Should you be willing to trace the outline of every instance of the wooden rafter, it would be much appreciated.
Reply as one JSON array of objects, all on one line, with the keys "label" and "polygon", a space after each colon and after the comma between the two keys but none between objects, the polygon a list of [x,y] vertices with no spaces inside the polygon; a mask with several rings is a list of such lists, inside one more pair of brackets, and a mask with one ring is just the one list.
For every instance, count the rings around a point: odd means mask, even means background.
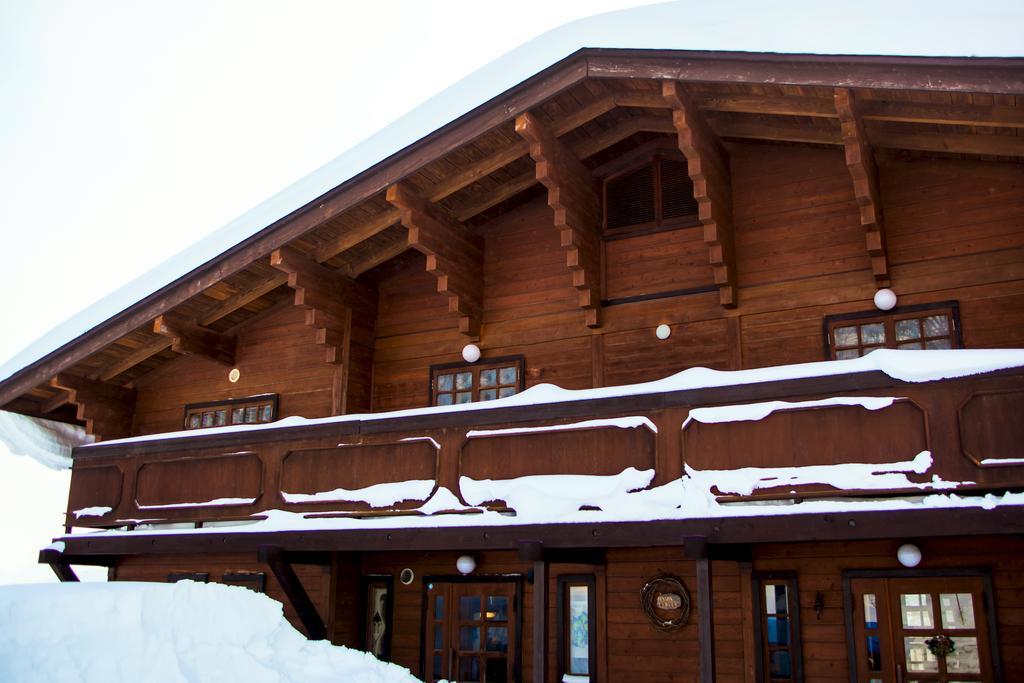
[{"label": "wooden rafter", "polygon": [[694,197],[698,203],[700,220],[703,226],[704,240],[709,249],[709,259],[719,291],[719,300],[723,307],[732,308],[737,305],[737,290],[732,215],[732,201],[729,159],[727,152],[679,83],[666,80],[663,84],[663,97],[672,107],[679,148],[687,159],[688,172],[694,186]]},{"label": "wooden rafter", "polygon": [[174,311],[170,311],[157,317],[153,324],[153,332],[170,340],[170,347],[175,353],[200,356],[224,365],[234,366],[236,338],[227,336],[201,326],[198,322]]},{"label": "wooden rafter", "polygon": [[325,347],[325,362],[347,366],[352,328],[352,307],[355,285],[350,279],[320,264],[293,248],[285,247],[273,252],[270,257],[270,265],[286,274],[288,284],[294,291],[294,304],[305,309],[305,323],[314,329],[316,343]]},{"label": "wooden rafter", "polygon": [[124,437],[130,435],[135,399],[135,392],[113,384],[94,381],[68,373],[60,373],[49,380],[48,385],[67,397],[67,402],[74,404],[77,410],[77,419],[82,420],[86,423],[86,431],[100,440]]},{"label": "wooden rafter", "polygon": [[852,90],[837,87],[834,96],[836,109],[840,118],[846,163],[852,177],[854,193],[860,212],[860,219],[865,232],[866,246],[875,280],[882,286],[889,286],[889,270],[887,257],[884,221],[879,188],[878,173],[871,147],[867,138]]},{"label": "wooden rafter", "polygon": [[566,255],[566,264],[572,274],[574,287],[577,291],[579,307],[585,311],[587,326],[597,327],[600,323],[601,274],[601,234],[602,208],[596,182],[588,170],[565,144],[560,141],[551,129],[528,112],[517,117],[515,129],[529,144],[530,154],[535,162],[536,179],[548,189],[548,205],[554,210],[554,225],[560,235],[560,243]]},{"label": "wooden rafter", "polygon": [[470,230],[439,207],[425,200],[402,182],[388,187],[386,199],[401,211],[401,221],[408,231],[408,245],[426,255],[426,270],[437,278],[437,290],[448,298],[449,312],[458,316],[459,332],[472,337],[479,336],[483,289],[483,250],[481,242]]}]

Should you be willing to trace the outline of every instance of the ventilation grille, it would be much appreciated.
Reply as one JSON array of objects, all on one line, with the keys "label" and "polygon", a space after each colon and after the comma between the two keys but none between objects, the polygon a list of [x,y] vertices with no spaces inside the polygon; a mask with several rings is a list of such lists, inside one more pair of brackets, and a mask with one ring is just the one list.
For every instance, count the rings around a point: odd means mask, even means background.
[{"label": "ventilation grille", "polygon": [[688,173],[686,162],[668,159],[661,159],[662,215],[663,219],[669,219],[687,216],[696,216],[699,210],[698,204],[693,195],[693,185]]},{"label": "ventilation grille", "polygon": [[606,220],[608,229],[650,223],[655,221],[654,184],[653,167],[648,166],[608,182],[606,186]]}]

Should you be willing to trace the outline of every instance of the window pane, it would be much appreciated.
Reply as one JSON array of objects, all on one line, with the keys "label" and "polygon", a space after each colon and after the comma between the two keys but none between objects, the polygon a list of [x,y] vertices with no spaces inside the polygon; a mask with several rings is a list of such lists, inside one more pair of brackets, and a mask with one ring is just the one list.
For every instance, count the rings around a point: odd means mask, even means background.
[{"label": "window pane", "polygon": [[569,586],[569,658],[569,673],[586,675],[590,674],[589,665],[589,586]]},{"label": "window pane", "polygon": [[904,646],[907,670],[915,672],[938,672],[938,663],[936,657],[932,655],[925,642],[928,638],[923,636],[919,637],[904,637]]},{"label": "window pane", "polygon": [[980,663],[977,639],[973,637],[957,637],[953,639],[956,649],[946,657],[946,667],[949,672],[958,673],[980,673]]},{"label": "window pane", "polygon": [[879,348],[883,348],[880,346],[866,346],[861,349],[862,355],[866,355],[872,351],[873,351]]},{"label": "window pane", "polygon": [[768,643],[771,645],[788,646],[789,642],[789,627],[788,629],[789,620],[785,617],[769,616],[767,619],[767,631]]},{"label": "window pane", "polygon": [[379,658],[383,655],[384,637],[387,629],[386,616],[387,589],[383,586],[371,586],[369,592],[369,600],[372,611],[370,621],[370,652]]},{"label": "window pane", "polygon": [[485,680],[489,683],[506,683],[508,679],[508,675],[507,668],[508,668],[507,659],[503,657],[493,657],[486,660],[485,669]]},{"label": "window pane", "polygon": [[234,408],[232,411],[232,424],[240,424],[244,422],[244,408]]},{"label": "window pane", "polygon": [[488,369],[480,371],[480,386],[485,387],[494,386],[497,381],[497,369]]},{"label": "window pane", "polygon": [[917,339],[920,337],[920,322],[916,319],[910,319],[908,320],[898,320],[895,325],[896,337],[898,341]]},{"label": "window pane", "polygon": [[443,629],[441,624],[435,624],[434,637],[434,649],[439,650],[443,649]]},{"label": "window pane", "polygon": [[227,412],[224,408],[215,412],[215,426],[222,426],[226,424]]},{"label": "window pane", "polygon": [[504,596],[489,596],[487,599],[487,604],[486,619],[496,621],[506,621],[508,618],[508,599]]},{"label": "window pane", "polygon": [[469,403],[472,402],[472,392],[460,392],[456,394],[456,403],[459,404]]},{"label": "window pane", "polygon": [[790,654],[788,650],[778,650],[770,653],[769,661],[770,667],[770,676],[773,677],[787,678],[791,677],[791,665]]},{"label": "window pane", "polygon": [[212,427],[214,424],[214,415],[213,411],[203,412],[202,421],[202,427]]},{"label": "window pane", "polygon": [[493,400],[497,398],[497,389],[484,389],[480,391],[479,399],[482,401]]},{"label": "window pane", "polygon": [[472,372],[458,372],[455,377],[455,385],[457,389],[468,389],[472,387]]},{"label": "window pane", "polygon": [[437,395],[436,404],[440,406],[451,405],[453,401],[453,395],[450,393],[442,393]]},{"label": "window pane", "polygon": [[499,398],[503,398],[514,395],[516,392],[516,388],[512,387],[504,387],[499,389]]},{"label": "window pane", "polygon": [[480,648],[480,627],[460,627],[460,650],[465,651],[478,651]]},{"label": "window pane", "polygon": [[885,327],[883,323],[870,323],[861,326],[861,338],[863,344],[881,344],[885,342]]},{"label": "window pane", "polygon": [[949,334],[949,318],[944,315],[928,316],[922,320],[924,331],[924,336],[928,337],[945,336]]},{"label": "window pane", "polygon": [[858,358],[860,354],[859,350],[855,349],[851,349],[847,350],[838,350],[836,353],[836,357],[838,360],[842,360]]},{"label": "window pane", "polygon": [[870,671],[881,671],[881,652],[879,635],[870,635],[866,637],[867,663],[867,669]]},{"label": "window pane", "polygon": [[460,599],[460,619],[464,621],[479,621],[481,617],[481,598],[478,596],[462,596]]},{"label": "window pane", "polygon": [[272,419],[272,405],[266,404],[261,407],[261,411],[260,422],[270,422]]},{"label": "window pane", "polygon": [[449,374],[439,375],[437,378],[437,389],[440,391],[451,391],[453,388],[453,375]]},{"label": "window pane", "polygon": [[508,631],[507,627],[491,627],[487,629],[487,634],[485,646],[485,650],[489,652],[508,652]]},{"label": "window pane", "polygon": [[787,587],[785,584],[767,584],[764,586],[765,592],[765,598],[766,612],[769,614],[788,614]]},{"label": "window pane", "polygon": [[500,384],[504,385],[517,384],[517,367],[505,367],[500,369]]},{"label": "window pane", "polygon": [[459,657],[459,682],[476,683],[480,681],[480,673],[479,660],[475,657]]},{"label": "window pane", "polygon": [[435,620],[439,620],[443,619],[444,615],[444,596],[439,595],[435,597],[435,605],[434,616]]},{"label": "window pane", "polygon": [[192,413],[194,414],[189,415],[188,428],[190,429],[199,428],[201,424],[201,415],[197,413]]},{"label": "window pane", "polygon": [[896,348],[903,349],[919,349],[923,348],[923,343],[919,341],[913,342],[907,342],[898,344]]},{"label": "window pane", "polygon": [[258,410],[256,406],[245,407],[245,423],[256,423],[258,419]]},{"label": "window pane", "polygon": [[926,342],[925,347],[927,349],[948,349],[952,348],[951,343],[949,339],[938,339],[936,340],[931,340]]},{"label": "window pane", "polygon": [[940,610],[942,626],[945,629],[971,629],[975,628],[973,601],[971,593],[959,593],[947,594],[940,594]]},{"label": "window pane", "polygon": [[930,594],[900,594],[900,602],[903,626],[906,629],[932,628],[934,623],[932,616],[932,602]]},{"label": "window pane", "polygon": [[442,677],[442,659],[441,655],[434,655],[433,662],[433,678],[438,679]]},{"label": "window pane", "polygon": [[857,346],[858,344],[857,328],[854,326],[849,326],[845,327],[839,327],[834,329],[835,345],[838,347],[844,347]]},{"label": "window pane", "polygon": [[876,597],[875,594],[866,594],[863,596],[864,604],[864,611],[865,627],[869,629],[878,628],[877,607]]}]

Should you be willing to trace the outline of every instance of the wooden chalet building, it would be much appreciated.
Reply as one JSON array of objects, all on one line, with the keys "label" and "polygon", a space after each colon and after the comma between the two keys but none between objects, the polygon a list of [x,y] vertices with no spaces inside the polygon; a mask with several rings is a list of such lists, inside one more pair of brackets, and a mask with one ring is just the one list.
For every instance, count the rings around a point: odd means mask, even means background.
[{"label": "wooden chalet building", "polygon": [[[290,619],[312,637],[373,651],[429,681],[1024,681],[1024,370],[1024,330],[1024,59],[851,57],[593,48],[578,51],[275,218],[215,257],[22,367],[0,383],[3,409],[83,424],[98,443],[75,449],[66,534],[40,555],[66,580],[75,564],[107,565],[112,580],[198,580],[244,584],[281,600]],[[899,298],[887,311],[872,302],[886,288]]]}]

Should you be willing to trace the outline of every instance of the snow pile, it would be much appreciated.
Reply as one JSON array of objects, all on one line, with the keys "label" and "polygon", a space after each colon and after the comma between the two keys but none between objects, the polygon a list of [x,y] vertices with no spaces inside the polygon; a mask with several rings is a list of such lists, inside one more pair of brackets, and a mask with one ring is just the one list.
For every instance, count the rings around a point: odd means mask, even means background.
[{"label": "snow pile", "polygon": [[18,414],[6,411],[0,411],[0,442],[13,454],[32,458],[52,469],[66,469],[71,467],[71,452],[73,447],[93,442],[94,438],[85,434],[83,427]]},{"label": "snow pile", "polygon": [[188,582],[165,584],[120,582],[107,584],[61,584],[0,587],[0,680],[24,683],[115,683],[121,681],[146,681],[150,683],[226,683],[239,680],[248,683],[298,682],[411,683],[418,681],[406,669],[376,660],[371,654],[306,639],[283,618],[281,603],[243,588]]},{"label": "snow pile", "polygon": [[330,502],[364,502],[373,507],[389,507],[406,500],[426,500],[435,486],[435,480],[409,480],[398,482],[377,484],[358,489],[347,489],[341,488],[309,494],[282,492],[283,499],[289,503]]}]

